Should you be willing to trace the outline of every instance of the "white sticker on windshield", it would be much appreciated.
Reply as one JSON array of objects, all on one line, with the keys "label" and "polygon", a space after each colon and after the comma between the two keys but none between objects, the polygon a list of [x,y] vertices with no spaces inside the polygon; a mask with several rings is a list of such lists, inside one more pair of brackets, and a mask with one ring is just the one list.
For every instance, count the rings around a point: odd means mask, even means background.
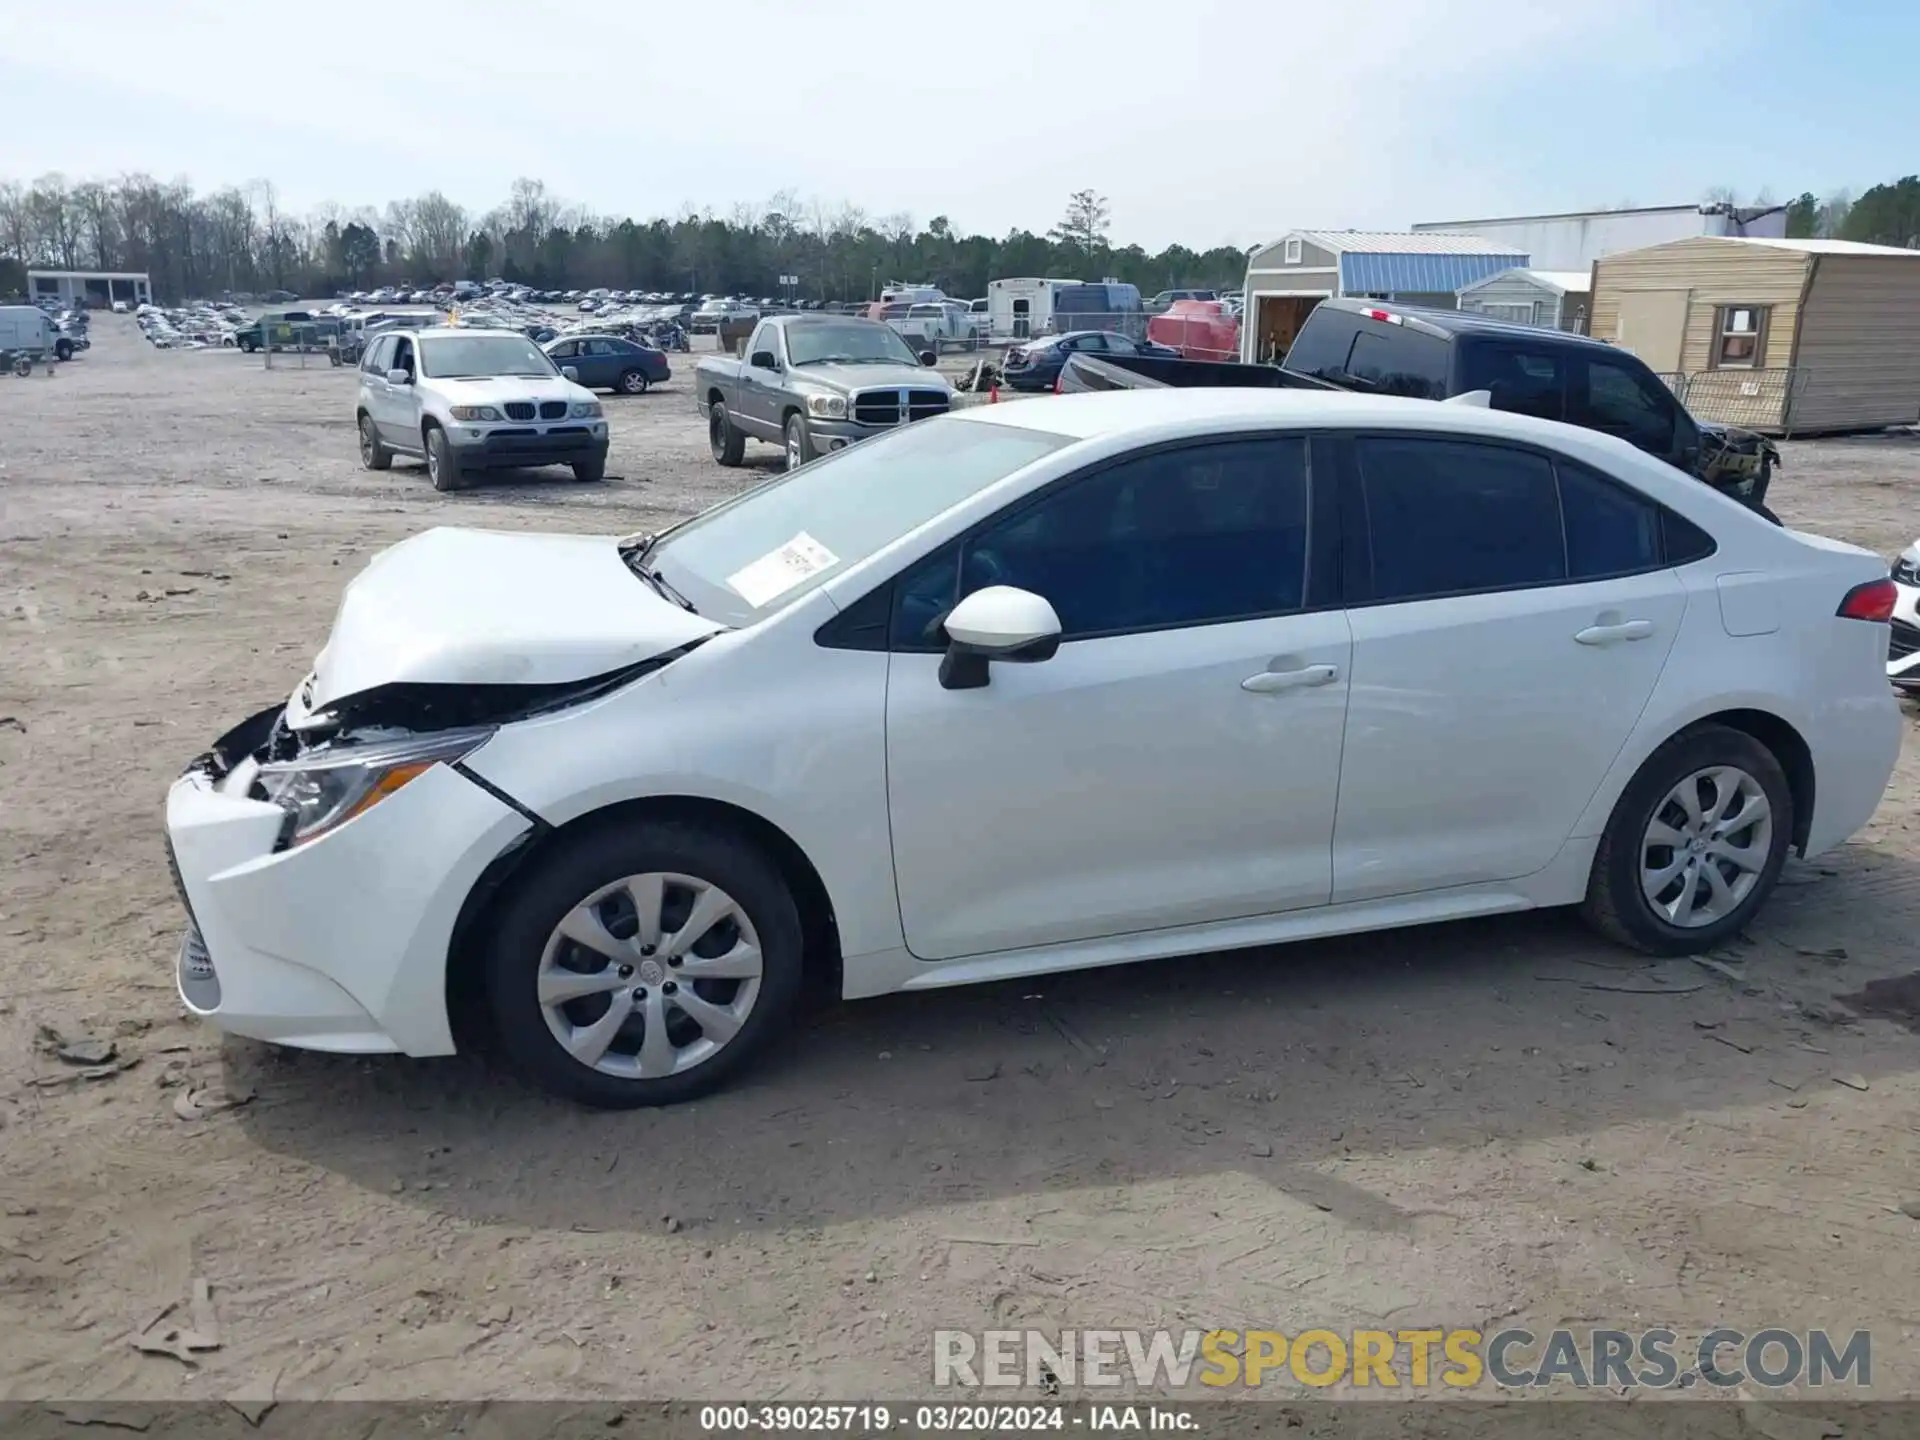
[{"label": "white sticker on windshield", "polygon": [[752,607],[758,609],[815,575],[831,568],[839,562],[834,554],[807,533],[801,531],[790,541],[739,570],[728,578],[727,585]]}]

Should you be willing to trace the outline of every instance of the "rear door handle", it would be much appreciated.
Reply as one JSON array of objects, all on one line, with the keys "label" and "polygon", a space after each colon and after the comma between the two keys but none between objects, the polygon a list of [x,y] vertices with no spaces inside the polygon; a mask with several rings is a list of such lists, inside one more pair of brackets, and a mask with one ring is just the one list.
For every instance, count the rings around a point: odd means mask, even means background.
[{"label": "rear door handle", "polygon": [[1574,637],[1577,642],[1586,645],[1603,645],[1619,641],[1635,641],[1649,638],[1654,632],[1654,623],[1644,619],[1635,619],[1617,623],[1592,625],[1576,633]]},{"label": "rear door handle", "polygon": [[1284,671],[1264,671],[1249,677],[1241,682],[1241,689],[1254,693],[1267,694],[1328,684],[1338,677],[1337,667],[1330,664],[1320,664]]}]

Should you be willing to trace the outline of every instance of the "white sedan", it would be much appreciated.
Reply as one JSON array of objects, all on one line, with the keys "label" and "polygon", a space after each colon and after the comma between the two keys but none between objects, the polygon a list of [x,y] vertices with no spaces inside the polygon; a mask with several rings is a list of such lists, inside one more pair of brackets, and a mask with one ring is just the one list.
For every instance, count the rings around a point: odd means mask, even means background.
[{"label": "white sedan", "polygon": [[861,997],[1549,906],[1576,906],[1613,940],[1657,954],[1701,952],[1752,921],[1790,851],[1816,855],[1853,835],[1881,801],[1903,729],[1885,675],[1894,587],[1881,560],[1853,546],[1779,528],[1662,462],[1598,433],[1469,406],[1303,392],[1162,390],[987,407],[910,425],[786,474],[655,537],[604,538],[434,529],[383,552],[348,586],[327,645],[292,694],[225,735],[171,787],[166,824],[190,920],[177,963],[182,999],[225,1030],[293,1046],[429,1056],[453,1051],[450,996],[480,994],[509,1055],[539,1084],[594,1105],[684,1100],[719,1083],[786,1027],[810,971]]}]

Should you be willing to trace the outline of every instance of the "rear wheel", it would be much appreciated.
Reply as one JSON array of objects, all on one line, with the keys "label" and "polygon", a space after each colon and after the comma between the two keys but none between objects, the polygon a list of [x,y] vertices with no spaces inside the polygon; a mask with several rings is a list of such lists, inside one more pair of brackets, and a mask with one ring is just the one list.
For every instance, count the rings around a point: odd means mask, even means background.
[{"label": "rear wheel", "polygon": [[369,415],[363,412],[358,419],[359,451],[364,468],[374,471],[384,471],[390,469],[394,453],[386,447],[379,438],[377,428]]},{"label": "rear wheel", "polygon": [[1651,954],[1682,955],[1706,952],[1748,924],[1773,887],[1790,847],[1795,826],[1792,793],[1777,757],[1753,737],[1725,726],[1704,725],[1676,736],[1649,758],[1618,800],[1596,855],[1582,914],[1606,937]]},{"label": "rear wheel", "polygon": [[735,467],[741,464],[744,456],[745,437],[732,425],[724,404],[716,400],[709,407],[709,438],[712,457],[722,466]]},{"label": "rear wheel", "polygon": [[462,488],[463,480],[459,459],[444,431],[436,425],[428,428],[426,434],[427,466],[430,480],[436,491],[449,492]]},{"label": "rear wheel", "polygon": [[647,392],[650,382],[646,373],[637,369],[623,372],[619,378],[617,387],[621,393],[629,395],[641,395]]},{"label": "rear wheel", "polygon": [[689,1100],[716,1087],[785,1030],[801,987],[804,937],[796,905],[776,867],[750,843],[733,834],[674,823],[588,831],[543,863],[504,904],[488,957],[487,1001],[507,1054],[528,1077],[553,1093],[601,1108],[628,1108]]}]

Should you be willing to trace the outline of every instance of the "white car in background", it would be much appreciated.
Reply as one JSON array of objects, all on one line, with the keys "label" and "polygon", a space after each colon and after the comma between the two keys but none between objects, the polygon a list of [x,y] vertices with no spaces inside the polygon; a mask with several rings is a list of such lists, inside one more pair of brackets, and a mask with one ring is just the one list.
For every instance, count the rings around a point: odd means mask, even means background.
[{"label": "white car in background", "polygon": [[1892,615],[1887,671],[1890,681],[1905,693],[1920,692],[1920,540],[1916,540],[1897,558],[1892,571],[1897,597]]},{"label": "white car in background", "polygon": [[362,464],[370,470],[388,470],[396,453],[423,456],[435,490],[457,490],[485,471],[568,464],[579,481],[596,482],[603,478],[609,439],[603,408],[597,397],[555,366],[542,350],[516,331],[437,326],[412,330],[394,330],[367,337],[354,408]]},{"label": "white car in background", "polygon": [[477,994],[517,1065],[551,1091],[603,1107],[681,1101],[711,1088],[790,1027],[804,976],[831,977],[849,999],[1550,906],[1576,906],[1611,939],[1657,955],[1703,952],[1752,922],[1790,851],[1817,855],[1857,832],[1883,797],[1903,728],[1884,672],[1894,588],[1880,559],[1851,545],[1782,529],[1661,461],[1595,432],[1466,405],[1307,392],[1218,389],[1107,393],[969,410],[894,430],[789,472],[651,538],[434,529],[381,552],[347,588],[327,643],[293,692],[226,734],[170,788],[165,822],[190,923],[178,957],[178,989],[190,1009],[233,1033],[322,1050],[442,1055],[456,1048],[449,997]]}]

